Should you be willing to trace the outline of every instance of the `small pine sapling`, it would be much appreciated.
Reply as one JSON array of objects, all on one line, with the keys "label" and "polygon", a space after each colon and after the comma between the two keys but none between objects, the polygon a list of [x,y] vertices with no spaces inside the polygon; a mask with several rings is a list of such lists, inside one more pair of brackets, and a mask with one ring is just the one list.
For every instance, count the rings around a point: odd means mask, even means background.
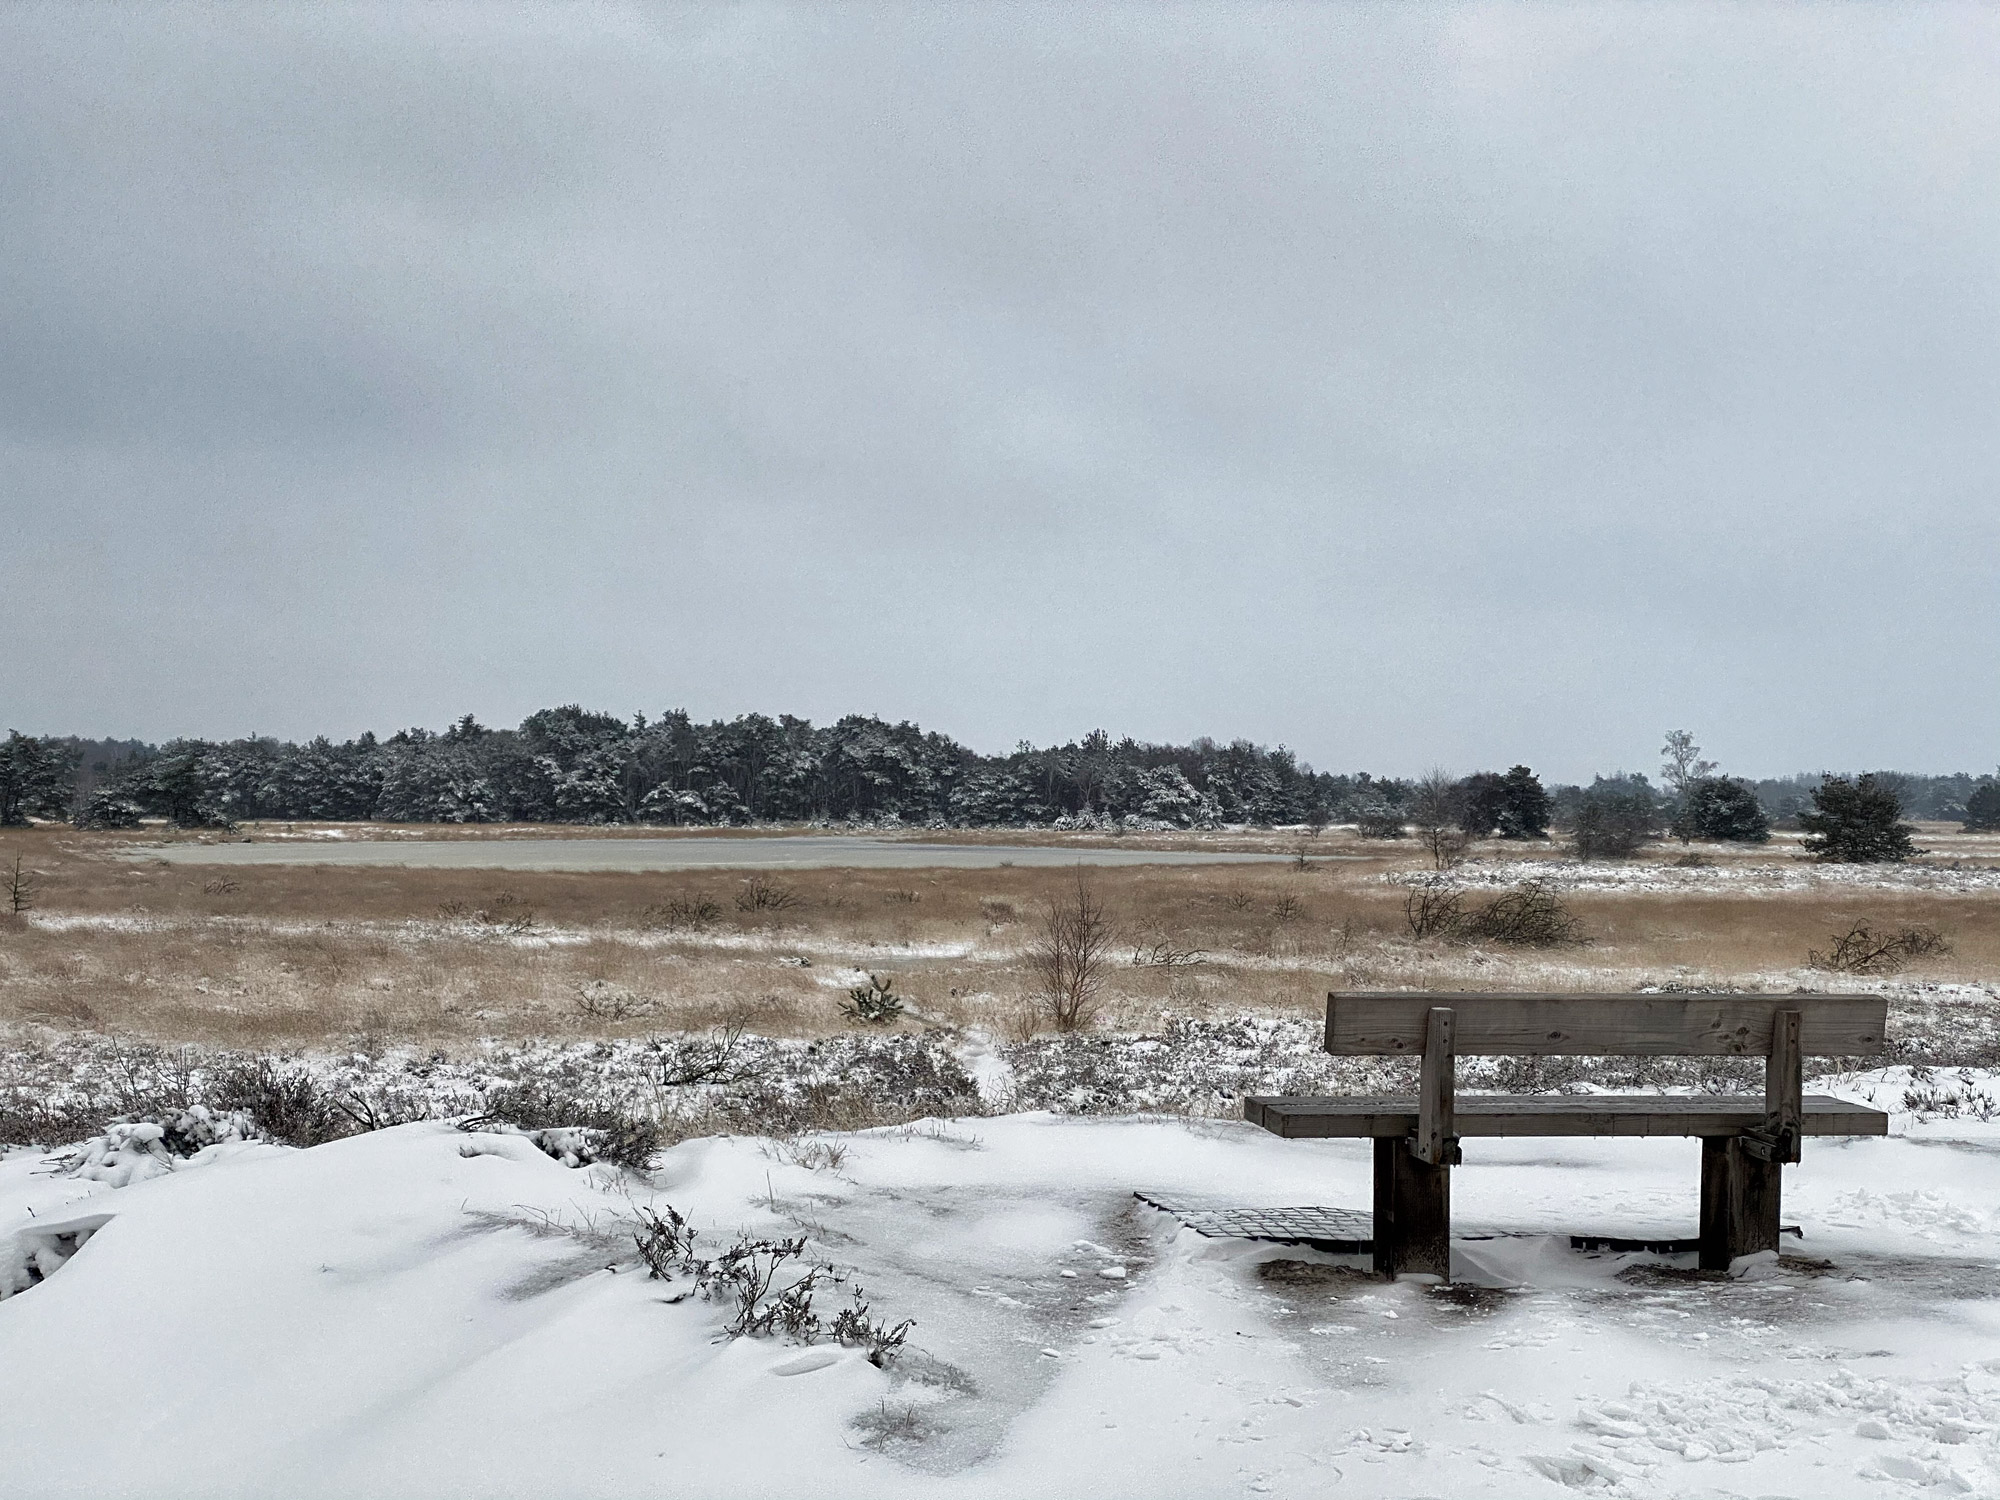
[{"label": "small pine sapling", "polygon": [[22,858],[18,854],[7,876],[7,896],[9,911],[16,916],[22,916],[33,907],[37,892],[36,886],[31,873],[25,870]]},{"label": "small pine sapling", "polygon": [[843,1014],[867,1024],[890,1025],[901,1017],[905,1008],[902,997],[892,994],[893,977],[870,974],[867,983],[850,989],[850,1000],[839,1007]]}]

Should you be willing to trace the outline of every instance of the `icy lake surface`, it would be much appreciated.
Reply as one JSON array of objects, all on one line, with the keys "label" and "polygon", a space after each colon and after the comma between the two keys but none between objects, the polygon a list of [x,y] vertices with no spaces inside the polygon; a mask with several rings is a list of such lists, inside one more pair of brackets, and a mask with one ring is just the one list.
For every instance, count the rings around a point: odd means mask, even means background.
[{"label": "icy lake surface", "polygon": [[204,865],[302,864],[436,868],[486,868],[553,871],[665,871],[710,868],[966,868],[1270,863],[1292,859],[1293,855],[1213,851],[1168,851],[1126,848],[915,843],[847,836],[783,836],[766,838],[675,838],[491,839],[387,841],[178,844],[122,851],[127,858]]}]

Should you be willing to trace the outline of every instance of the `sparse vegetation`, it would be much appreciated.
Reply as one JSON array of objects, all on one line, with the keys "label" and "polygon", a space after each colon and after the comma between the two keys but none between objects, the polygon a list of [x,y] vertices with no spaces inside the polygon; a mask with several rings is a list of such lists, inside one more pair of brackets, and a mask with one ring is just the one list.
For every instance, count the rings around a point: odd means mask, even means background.
[{"label": "sparse vegetation", "polygon": [[1135,950],[1132,961],[1134,966],[1171,968],[1196,966],[1205,961],[1207,955],[1200,949],[1180,948],[1165,940]]},{"label": "sparse vegetation", "polygon": [[[650,1277],[666,1282],[685,1277],[695,1295],[725,1304],[731,1312],[721,1332],[725,1338],[782,1336],[805,1345],[825,1339],[865,1349],[871,1362],[883,1367],[899,1352],[915,1322],[908,1320],[893,1325],[875,1318],[862,1288],[852,1283],[848,1274],[830,1262],[806,1258],[807,1238],[741,1237],[710,1258],[695,1254],[699,1236],[686,1218],[668,1204],[663,1209],[639,1208],[635,1244]],[[844,1287],[849,1291],[849,1303],[827,1321],[815,1304],[820,1293]]]},{"label": "sparse vegetation", "polygon": [[640,995],[599,978],[578,987],[575,1004],[579,1014],[595,1020],[619,1023],[656,1013],[660,1005],[656,997]]},{"label": "sparse vegetation", "polygon": [[1833,938],[1826,950],[1809,952],[1808,961],[1813,967],[1849,974],[1871,975],[1896,973],[1915,960],[1951,954],[1951,944],[1944,934],[1932,927],[1920,925],[1887,930],[1865,921],[1858,921]]},{"label": "sparse vegetation", "polygon": [[649,928],[664,930],[704,931],[716,924],[722,916],[722,907],[712,898],[706,895],[676,896],[646,907],[642,913],[642,923]]},{"label": "sparse vegetation", "polygon": [[801,903],[793,887],[775,882],[760,874],[753,874],[745,879],[734,898],[736,909],[746,913],[777,912],[792,910]]}]

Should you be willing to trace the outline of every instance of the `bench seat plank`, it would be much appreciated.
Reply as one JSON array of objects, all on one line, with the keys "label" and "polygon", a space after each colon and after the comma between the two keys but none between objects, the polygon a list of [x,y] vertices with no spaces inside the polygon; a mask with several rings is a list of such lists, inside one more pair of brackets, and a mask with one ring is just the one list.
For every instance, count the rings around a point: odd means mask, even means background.
[{"label": "bench seat plank", "polygon": [[[1753,1096],[1596,1095],[1578,1096],[1487,1096],[1458,1094],[1454,1124],[1458,1137],[1649,1136],[1731,1137],[1762,1124],[1766,1114],[1763,1099]],[[1245,1119],[1285,1138],[1401,1138],[1417,1129],[1418,1101],[1412,1097],[1254,1097],[1245,1099]],[[1887,1113],[1827,1095],[1808,1095],[1802,1100],[1804,1135],[1882,1136],[1888,1133]]]}]

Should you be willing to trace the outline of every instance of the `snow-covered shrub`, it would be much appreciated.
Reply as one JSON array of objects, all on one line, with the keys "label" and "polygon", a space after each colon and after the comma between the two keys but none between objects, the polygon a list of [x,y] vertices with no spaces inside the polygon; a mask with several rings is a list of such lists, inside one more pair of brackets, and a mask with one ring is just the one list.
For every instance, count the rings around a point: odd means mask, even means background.
[{"label": "snow-covered shrub", "polygon": [[0,1300],[26,1290],[51,1276],[75,1254],[108,1219],[110,1215],[86,1215],[82,1219],[47,1227],[30,1224],[18,1226],[12,1233],[0,1235]]},{"label": "snow-covered shrub", "polygon": [[218,1111],[200,1103],[167,1118],[116,1122],[62,1159],[70,1175],[121,1187],[169,1172],[181,1161],[212,1145],[264,1138],[252,1120],[240,1111]]},{"label": "snow-covered shrub", "polygon": [[486,1111],[460,1123],[463,1130],[513,1129],[530,1137],[544,1152],[574,1168],[601,1161],[643,1171],[663,1143],[659,1120],[603,1097],[570,1092],[555,1084],[527,1082],[500,1086],[489,1093]]}]

